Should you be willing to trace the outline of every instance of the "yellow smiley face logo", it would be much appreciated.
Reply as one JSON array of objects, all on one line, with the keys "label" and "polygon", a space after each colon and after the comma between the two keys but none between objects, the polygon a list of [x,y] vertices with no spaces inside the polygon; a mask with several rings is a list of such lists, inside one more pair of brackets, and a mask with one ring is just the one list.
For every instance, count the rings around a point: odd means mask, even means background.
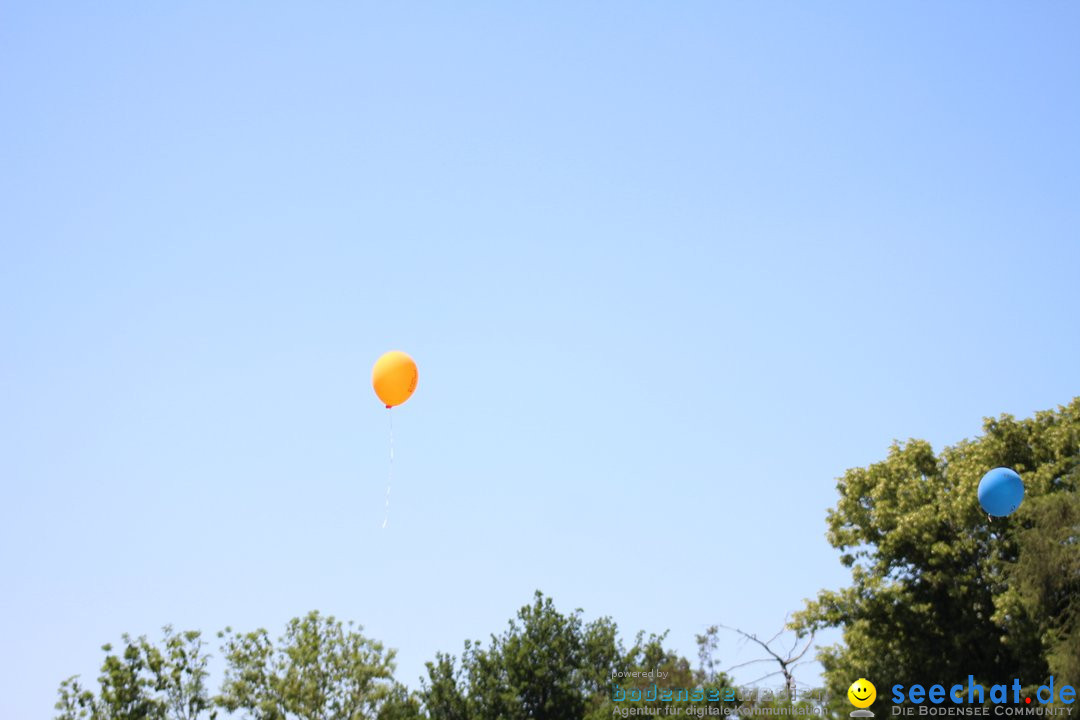
[{"label": "yellow smiley face logo", "polygon": [[848,696],[850,703],[857,708],[866,708],[872,704],[876,698],[876,688],[872,683],[864,678],[860,678],[849,687]]}]

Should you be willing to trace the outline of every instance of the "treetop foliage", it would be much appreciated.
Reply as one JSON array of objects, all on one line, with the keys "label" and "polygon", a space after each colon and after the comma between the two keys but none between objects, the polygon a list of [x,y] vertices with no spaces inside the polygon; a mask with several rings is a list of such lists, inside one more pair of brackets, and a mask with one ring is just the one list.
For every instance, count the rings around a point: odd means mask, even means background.
[{"label": "treetop foliage", "polygon": [[[853,575],[850,587],[823,591],[796,616],[792,626],[802,632],[825,627],[843,628],[843,642],[820,655],[831,692],[838,697],[855,678],[888,678],[889,683],[950,682],[972,676],[986,684],[1014,678],[1038,685],[1053,674],[1061,681],[1080,681],[1080,540],[1080,397],[1069,404],[1019,421],[1008,415],[984,421],[984,434],[934,453],[927,441],[894,442],[884,461],[848,470],[838,482],[839,501],[827,518],[829,540]],[[976,489],[984,473],[1001,465],[1016,470],[1023,478],[1026,496],[1018,511],[1006,518],[989,518],[979,507]]]}]

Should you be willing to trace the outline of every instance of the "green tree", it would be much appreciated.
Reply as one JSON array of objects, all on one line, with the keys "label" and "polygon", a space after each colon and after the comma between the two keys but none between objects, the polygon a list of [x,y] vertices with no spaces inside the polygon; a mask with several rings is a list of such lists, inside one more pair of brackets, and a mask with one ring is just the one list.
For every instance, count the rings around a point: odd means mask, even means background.
[{"label": "green tree", "polygon": [[378,710],[377,720],[423,720],[423,714],[420,700],[415,693],[410,693],[406,687],[395,682],[386,698]]},{"label": "green tree", "polygon": [[227,668],[221,695],[215,700],[230,712],[243,711],[254,720],[371,720],[407,717],[409,700],[393,682],[394,652],[361,635],[362,628],[313,611],[303,618],[295,618],[288,623],[285,633],[275,645],[266,630],[261,629],[245,634],[236,634],[229,627],[221,633]]},{"label": "green tree", "polygon": [[142,652],[155,679],[155,689],[164,701],[168,718],[176,720],[198,720],[206,714],[212,720],[217,714],[213,707],[206,683],[208,674],[207,665],[209,656],[203,652],[203,645],[200,631],[189,631],[177,634],[170,626],[166,625],[161,649],[141,639]]},{"label": "green tree", "polygon": [[999,604],[997,619],[1004,625],[1013,617],[1030,617],[1035,626],[1050,673],[1060,682],[1080,683],[1080,491],[1054,493],[1034,498],[1023,508],[1025,523],[1017,532],[1018,560],[1007,568],[1008,588]]},{"label": "green tree", "polygon": [[[1061,558],[1077,559],[1076,529],[1058,536],[1046,535],[1068,527],[1068,520],[1047,524],[1047,514],[1074,503],[1080,480],[1080,397],[1067,406],[1018,421],[1007,415],[984,421],[984,436],[946,448],[939,456],[921,439],[893,444],[885,461],[847,471],[838,483],[839,502],[828,514],[828,539],[841,553],[841,562],[852,571],[852,585],[837,591],[823,591],[796,616],[792,627],[803,632],[824,627],[843,627],[843,643],[823,650],[820,657],[831,694],[841,702],[849,683],[860,677],[900,684],[965,681],[970,673],[980,683],[1004,682],[1017,677],[1026,683],[1041,682],[1049,673],[1055,647],[1060,654],[1077,630],[1065,611],[1071,587],[1075,599],[1076,576],[1055,582],[1048,593],[1041,590],[1050,573],[1030,565],[1033,556],[1052,546]],[[977,486],[984,472],[998,466],[1014,467],[1024,479],[1027,497],[1019,510],[1007,519],[989,519],[977,503]],[[878,710],[883,710],[888,693],[879,693]],[[1068,658],[1058,658],[1059,667],[1067,667]],[[1058,559],[1058,567],[1068,566],[1068,560]]]},{"label": "green tree", "polygon": [[580,718],[584,716],[587,700],[604,688],[604,676],[616,658],[614,625],[607,618],[588,623],[583,622],[580,609],[569,616],[558,612],[550,600],[537,591],[534,604],[523,607],[501,637],[492,635],[490,647],[485,649],[479,642],[466,641],[460,668],[452,656],[438,654],[434,662],[427,663],[428,677],[420,693],[429,716],[435,720],[514,720],[519,718],[546,719]]},{"label": "green tree", "polygon": [[205,683],[208,656],[204,654],[200,632],[175,633],[167,625],[160,648],[152,644],[143,636],[133,640],[129,635],[122,636],[124,647],[117,655],[110,644],[101,648],[107,653],[98,680],[98,694],[82,686],[75,676],[61,683],[56,708],[60,713],[56,720],[190,720],[215,716]]},{"label": "green tree", "polygon": [[[429,717],[435,720],[470,720],[473,716],[468,696],[467,679],[464,668],[457,665],[456,660],[453,656],[439,652],[433,662],[426,663],[428,679],[422,681],[421,699]],[[465,641],[465,658],[470,656],[471,642]]]},{"label": "green tree", "polygon": [[[664,646],[666,635],[637,635],[634,645],[626,650],[618,639],[617,626],[608,617],[585,623],[580,609],[570,614],[560,613],[550,599],[537,592],[533,603],[522,608],[501,636],[492,635],[489,646],[467,640],[460,660],[441,652],[427,665],[428,675],[419,694],[430,720],[564,720],[568,718],[609,719],[616,709],[663,706],[663,701],[647,698],[642,690],[654,680],[615,678],[612,672],[643,672],[661,670],[667,677],[654,679],[659,689],[680,688],[688,692],[700,686],[703,675],[696,672],[687,660]],[[637,699],[630,699],[625,691],[638,689]],[[726,676],[719,674],[712,678],[726,684]],[[612,696],[619,684],[620,701]],[[707,704],[684,702],[682,706]]]}]

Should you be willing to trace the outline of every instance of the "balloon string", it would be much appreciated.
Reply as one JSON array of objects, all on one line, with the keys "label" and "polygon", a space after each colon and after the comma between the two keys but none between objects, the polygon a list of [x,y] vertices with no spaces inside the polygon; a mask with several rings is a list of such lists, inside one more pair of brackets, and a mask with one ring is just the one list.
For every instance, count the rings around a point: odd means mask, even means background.
[{"label": "balloon string", "polygon": [[392,410],[388,410],[389,420],[389,466],[388,481],[386,489],[384,517],[382,525],[383,529],[387,528],[390,505],[390,491],[393,478],[394,445],[393,422],[393,417]]}]

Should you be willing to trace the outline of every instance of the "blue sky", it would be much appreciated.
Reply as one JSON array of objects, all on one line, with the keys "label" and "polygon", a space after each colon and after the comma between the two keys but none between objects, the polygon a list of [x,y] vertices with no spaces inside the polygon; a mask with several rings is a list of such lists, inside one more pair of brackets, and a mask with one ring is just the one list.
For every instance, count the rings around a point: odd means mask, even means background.
[{"label": "blue sky", "polygon": [[[277,630],[311,608],[363,623],[366,633],[399,650],[399,678],[415,688],[425,660],[497,631],[540,588],[563,609],[613,617],[625,634],[670,629],[670,644],[693,658],[694,634],[717,622],[769,633],[820,588],[841,586],[846,576],[823,532],[843,470],[882,459],[893,439],[926,438],[938,448],[978,434],[983,416],[1051,409],[1077,395],[1080,253],[1080,49],[1074,40],[1080,9],[1066,2],[846,3],[55,3],[0,5],[0,633],[0,717],[50,717],[58,681],[77,672],[95,678],[103,643],[164,626]],[[419,390],[395,415],[397,457],[389,528],[380,530],[387,469],[388,418],[370,389],[370,364],[387,349],[407,350],[420,364]],[[721,649],[725,666],[754,657],[731,641]]]}]

